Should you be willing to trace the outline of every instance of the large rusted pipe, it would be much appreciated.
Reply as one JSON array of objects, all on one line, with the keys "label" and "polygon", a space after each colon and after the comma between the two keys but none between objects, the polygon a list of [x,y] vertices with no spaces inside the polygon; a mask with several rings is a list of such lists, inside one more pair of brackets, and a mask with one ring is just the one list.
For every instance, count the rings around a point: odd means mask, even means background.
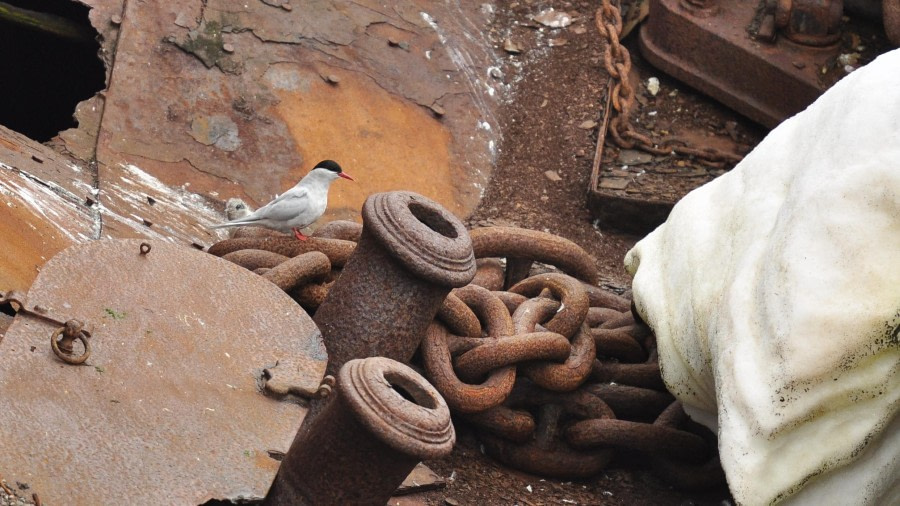
[{"label": "large rusted pipe", "polygon": [[432,200],[411,192],[391,192],[371,195],[362,208],[363,228],[358,245],[325,300],[318,309],[314,318],[322,333],[329,356],[327,372],[333,375],[347,360],[373,356],[382,356],[405,362],[410,360],[445,298],[452,288],[466,285],[474,278],[476,267],[471,240],[464,226],[454,215]]},{"label": "large rusted pipe", "polygon": [[448,406],[440,395],[424,378],[407,366],[385,358],[376,357],[348,361],[339,371],[335,394],[305,432],[294,441],[263,504],[272,505],[368,504],[383,506],[420,460],[440,458],[450,453],[455,442],[455,435]]}]

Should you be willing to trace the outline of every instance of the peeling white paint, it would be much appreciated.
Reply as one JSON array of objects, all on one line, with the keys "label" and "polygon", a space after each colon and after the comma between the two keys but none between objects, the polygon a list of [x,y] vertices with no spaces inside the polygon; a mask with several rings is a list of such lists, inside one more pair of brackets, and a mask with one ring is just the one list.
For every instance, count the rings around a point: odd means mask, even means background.
[{"label": "peeling white paint", "polygon": [[78,197],[53,182],[39,182],[38,178],[0,162],[0,169],[4,169],[16,174],[21,179],[21,184],[15,184],[11,181],[0,179],[0,192],[7,196],[20,200],[31,210],[36,214],[41,216],[48,225],[55,226],[58,231],[72,241],[80,242],[85,235],[70,231],[73,213],[78,213],[73,203],[79,201]]}]

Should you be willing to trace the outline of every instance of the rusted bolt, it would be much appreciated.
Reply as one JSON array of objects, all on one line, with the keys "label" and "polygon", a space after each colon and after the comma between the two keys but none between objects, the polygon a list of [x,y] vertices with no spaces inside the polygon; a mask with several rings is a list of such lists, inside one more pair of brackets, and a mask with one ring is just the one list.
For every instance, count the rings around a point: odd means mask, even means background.
[{"label": "rusted bolt", "polygon": [[440,458],[450,453],[455,442],[455,434],[447,405],[435,389],[424,378],[407,366],[381,356],[366,359],[350,360],[340,369],[334,394],[324,401],[326,405],[309,425],[305,424],[294,440],[282,463],[263,505],[366,504],[385,504],[396,489],[420,460]]},{"label": "rusted bolt", "polygon": [[[84,326],[82,322],[73,319],[66,322],[64,326],[56,330],[51,336],[51,347],[55,355],[65,362],[74,365],[78,365],[83,363],[91,356],[90,333],[83,330]],[[75,340],[80,340],[84,348],[83,354],[77,356],[72,355],[74,347],[73,344]]]},{"label": "rusted bolt", "polygon": [[146,255],[151,251],[151,247],[150,243],[142,242],[139,247],[140,255]]},{"label": "rusted bolt", "polygon": [[784,33],[788,38],[797,43],[812,46],[825,46],[830,45],[838,41],[841,35],[840,29],[841,17],[843,13],[843,0],[795,0],[785,1],[777,1],[775,16],[776,25],[783,27]]},{"label": "rusted bolt", "polygon": [[347,360],[371,356],[382,356],[405,362],[411,358],[450,290],[468,284],[475,275],[475,262],[470,239],[462,223],[438,203],[412,192],[391,192],[371,195],[362,208],[363,230],[355,250],[325,300],[317,310],[314,319],[322,333],[329,356],[327,371],[333,375]]}]

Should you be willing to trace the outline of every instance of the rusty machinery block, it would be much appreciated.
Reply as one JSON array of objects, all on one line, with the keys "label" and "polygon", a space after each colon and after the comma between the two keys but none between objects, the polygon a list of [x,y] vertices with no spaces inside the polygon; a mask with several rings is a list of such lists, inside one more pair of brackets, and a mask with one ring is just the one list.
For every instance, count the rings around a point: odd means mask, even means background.
[{"label": "rusty machinery block", "polygon": [[383,505],[420,460],[440,458],[450,453],[455,442],[455,434],[447,404],[437,391],[420,375],[407,366],[383,357],[350,360],[339,370],[336,391],[327,405],[295,441],[282,463],[275,481],[264,503],[268,505],[366,504]]},{"label": "rusty machinery block", "polygon": [[[843,0],[768,0],[761,9],[759,3],[736,0],[651,0],[648,20],[641,29],[639,40],[642,54],[654,66],[712,97],[753,120],[769,128],[802,110],[845,74],[843,67],[830,65],[842,51],[839,43]],[[885,25],[891,32],[890,9],[885,8]]]}]

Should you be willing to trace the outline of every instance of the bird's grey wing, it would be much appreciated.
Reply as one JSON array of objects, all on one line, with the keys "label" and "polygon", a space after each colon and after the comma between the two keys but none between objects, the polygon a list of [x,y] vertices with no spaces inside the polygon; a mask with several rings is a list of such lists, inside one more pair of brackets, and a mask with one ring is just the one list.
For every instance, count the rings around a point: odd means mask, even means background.
[{"label": "bird's grey wing", "polygon": [[309,196],[306,188],[292,188],[275,199],[265,206],[259,209],[253,214],[257,220],[269,220],[278,222],[285,221],[295,217],[303,211],[309,206]]}]

